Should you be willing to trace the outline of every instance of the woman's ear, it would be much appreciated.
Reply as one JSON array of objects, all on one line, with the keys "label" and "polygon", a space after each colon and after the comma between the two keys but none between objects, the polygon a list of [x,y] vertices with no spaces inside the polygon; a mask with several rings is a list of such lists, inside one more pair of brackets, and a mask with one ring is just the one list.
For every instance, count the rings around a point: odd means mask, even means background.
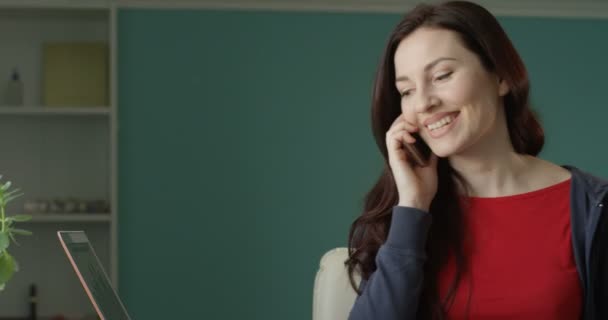
[{"label": "woman's ear", "polygon": [[510,89],[507,83],[504,79],[499,79],[498,87],[499,93],[500,96],[502,97],[509,93]]}]

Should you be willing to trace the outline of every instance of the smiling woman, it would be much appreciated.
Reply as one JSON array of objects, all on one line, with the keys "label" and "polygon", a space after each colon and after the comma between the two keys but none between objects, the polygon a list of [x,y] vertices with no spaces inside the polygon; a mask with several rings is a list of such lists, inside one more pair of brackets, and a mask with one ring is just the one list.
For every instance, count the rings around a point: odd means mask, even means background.
[{"label": "smiling woman", "polygon": [[[509,143],[508,136],[496,136],[502,133],[507,134],[504,114],[497,111],[503,108],[502,97],[506,95],[509,89],[508,85],[504,79],[499,79],[497,75],[485,69],[475,54],[462,45],[457,32],[436,28],[419,28],[399,43],[395,55],[396,88],[401,94],[401,107],[405,121],[422,128],[420,135],[428,143],[436,154],[441,157],[460,152],[474,145],[482,147],[478,142],[484,138],[491,141]],[[460,118],[459,125],[462,130],[457,130],[450,135],[446,135],[457,123]],[[470,149],[466,152],[476,152]],[[424,62],[419,64],[412,61]]]},{"label": "smiling woman", "polygon": [[[544,144],[544,133],[529,104],[529,79],[522,60],[496,18],[480,5],[464,1],[452,1],[434,5],[422,4],[410,11],[397,25],[391,35],[377,73],[372,102],[372,125],[377,144],[386,162],[385,170],[366,198],[363,213],[353,222],[349,237],[349,257],[347,264],[350,274],[360,273],[363,280],[357,289],[359,294],[350,315],[350,319],[472,319],[505,318],[528,319],[601,319],[608,317],[603,301],[608,297],[608,247],[608,223],[601,216],[608,183],[572,166],[555,164],[537,157]],[[426,163],[413,165],[408,150],[420,138],[433,152]]]}]

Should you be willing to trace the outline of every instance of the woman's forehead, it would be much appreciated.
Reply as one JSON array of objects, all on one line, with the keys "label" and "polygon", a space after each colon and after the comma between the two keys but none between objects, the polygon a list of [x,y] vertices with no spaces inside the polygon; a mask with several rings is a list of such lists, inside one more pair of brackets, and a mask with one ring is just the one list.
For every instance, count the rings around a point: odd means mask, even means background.
[{"label": "woman's forehead", "polygon": [[463,45],[458,34],[450,30],[434,28],[419,28],[402,40],[398,46],[394,56],[395,64],[395,68],[407,73],[419,71],[423,71],[426,66],[436,60],[442,58],[450,58],[458,60],[463,60],[467,54],[467,50]]}]

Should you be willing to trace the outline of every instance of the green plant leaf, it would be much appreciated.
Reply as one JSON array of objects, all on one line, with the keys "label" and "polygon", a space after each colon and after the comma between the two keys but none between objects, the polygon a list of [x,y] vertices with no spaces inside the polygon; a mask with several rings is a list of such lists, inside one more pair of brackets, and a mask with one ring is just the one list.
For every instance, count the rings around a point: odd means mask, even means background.
[{"label": "green plant leaf", "polygon": [[0,232],[0,253],[8,248],[10,243],[9,239],[9,235],[5,230],[4,232]]},{"label": "green plant leaf", "polygon": [[18,188],[16,189],[14,189],[8,192],[4,193],[5,196],[9,196],[15,193],[20,191],[20,189]]},{"label": "green plant leaf", "polygon": [[19,192],[19,189],[16,189],[6,193],[2,196],[4,203],[5,204],[23,195],[23,193],[16,194],[14,193]]},{"label": "green plant leaf", "polygon": [[19,229],[15,229],[11,228],[10,230],[9,228],[9,233],[20,235],[28,236],[32,235],[32,232],[27,230]]},{"label": "green plant leaf", "polygon": [[28,221],[32,219],[32,216],[30,215],[24,215],[20,214],[22,215],[16,215],[8,217],[6,219],[7,222],[24,222]]},{"label": "green plant leaf", "polygon": [[18,195],[10,196],[5,198],[4,202],[7,203],[23,195],[24,194],[16,194]]},{"label": "green plant leaf", "polygon": [[5,283],[0,283],[0,292],[4,290],[5,286]]},{"label": "green plant leaf", "polygon": [[4,192],[5,191],[9,189],[11,185],[11,181],[7,181],[5,184],[0,187],[0,190],[1,188]]},{"label": "green plant leaf", "polygon": [[13,258],[8,252],[4,251],[4,252],[0,257],[0,284],[4,284],[9,281],[12,277],[15,271],[15,262]]},{"label": "green plant leaf", "polygon": [[20,246],[20,245],[16,240],[13,234],[14,233],[9,232],[9,236],[13,243],[14,243],[18,246]]}]

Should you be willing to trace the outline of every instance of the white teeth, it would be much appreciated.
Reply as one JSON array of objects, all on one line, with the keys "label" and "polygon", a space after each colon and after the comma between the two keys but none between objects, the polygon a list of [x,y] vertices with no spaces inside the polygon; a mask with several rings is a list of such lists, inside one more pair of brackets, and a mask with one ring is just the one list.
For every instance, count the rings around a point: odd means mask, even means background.
[{"label": "white teeth", "polygon": [[449,115],[445,117],[436,122],[431,124],[427,126],[430,130],[435,130],[448,124],[452,122],[453,119],[451,115]]}]

